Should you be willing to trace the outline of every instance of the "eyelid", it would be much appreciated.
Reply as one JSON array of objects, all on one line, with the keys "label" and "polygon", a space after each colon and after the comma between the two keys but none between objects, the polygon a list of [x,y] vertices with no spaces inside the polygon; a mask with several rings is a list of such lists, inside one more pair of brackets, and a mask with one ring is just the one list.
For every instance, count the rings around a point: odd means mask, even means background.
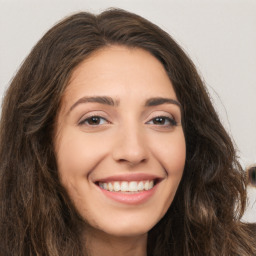
[{"label": "eyelid", "polygon": [[83,125],[83,124],[86,120],[91,118],[94,117],[98,117],[103,119],[107,121],[107,123],[112,123],[108,120],[110,119],[108,118],[106,113],[102,111],[91,111],[87,113],[82,116],[78,121],[78,125]]},{"label": "eyelid", "polygon": [[[181,124],[181,118],[179,114],[175,112],[161,109],[155,109],[154,111],[150,112],[151,113],[147,116],[145,124],[147,124],[153,127],[159,128],[161,129],[163,128],[168,129],[173,128],[176,126],[182,125]],[[165,120],[164,124],[158,123],[151,123],[153,122],[155,118],[159,118],[161,117],[166,119],[168,120]],[[168,122],[168,124],[165,123]]]},{"label": "eyelid", "polygon": [[156,116],[152,118],[148,121],[145,123],[148,124],[158,118],[162,118],[165,119],[171,123],[167,125],[166,124],[162,125],[158,124],[153,124],[151,125],[163,126],[167,127],[165,126],[176,126],[178,124],[176,120],[172,117],[171,117],[164,115],[158,115],[160,116]]},{"label": "eyelid", "polygon": [[177,121],[178,123],[179,118],[177,117],[178,116],[167,111],[161,110],[163,111],[159,110],[156,110],[152,112],[147,116],[147,118],[145,119],[149,120],[153,119],[157,117],[164,117],[172,119]]},{"label": "eyelid", "polygon": [[96,116],[95,115],[87,117],[79,122],[79,125],[85,125],[86,121],[87,122],[89,122],[90,119],[94,117],[95,118],[100,118],[98,119],[104,120],[104,124],[100,123],[101,124],[86,124],[87,126],[93,126],[91,127],[96,126],[94,127],[98,126],[102,126],[102,125],[110,123],[107,119],[100,116]]}]

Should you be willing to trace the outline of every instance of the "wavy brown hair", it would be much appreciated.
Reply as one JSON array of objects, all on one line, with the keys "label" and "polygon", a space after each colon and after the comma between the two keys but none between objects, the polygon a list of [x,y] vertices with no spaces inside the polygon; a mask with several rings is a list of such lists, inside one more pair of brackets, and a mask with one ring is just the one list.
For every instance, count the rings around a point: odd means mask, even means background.
[{"label": "wavy brown hair", "polygon": [[175,90],[177,96],[182,105],[184,118],[183,125],[186,141],[187,155],[184,174],[173,203],[161,221],[148,234],[148,255],[197,256],[207,255],[214,256],[225,256],[236,255],[251,256],[256,254],[255,244],[252,227],[239,221],[244,211],[246,202],[245,175],[239,163],[231,140],[222,125],[211,103],[208,93],[193,64],[186,54],[168,34],[155,25],[141,17],[123,10],[111,9],[98,15],[82,12],[68,17],[49,30],[35,46],[12,81],[3,101],[0,129],[0,256],[80,256],[85,255],[80,236],[83,222],[64,189],[60,184],[53,145],[53,131],[62,96],[74,68],[96,50],[109,45],[120,45],[145,49],[158,59],[163,64]]}]

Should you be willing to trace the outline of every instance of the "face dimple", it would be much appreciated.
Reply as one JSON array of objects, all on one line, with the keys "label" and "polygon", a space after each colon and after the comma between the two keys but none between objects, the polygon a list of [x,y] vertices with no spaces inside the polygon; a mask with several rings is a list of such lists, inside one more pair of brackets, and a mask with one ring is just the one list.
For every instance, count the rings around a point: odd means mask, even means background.
[{"label": "face dimple", "polygon": [[58,169],[61,181],[82,217],[94,228],[101,230],[106,234],[121,236],[128,236],[144,234],[154,226],[164,215],[172,202],[182,176],[185,162],[185,141],[181,121],[181,109],[172,85],[161,63],[149,53],[141,49],[131,49],[119,46],[112,46],[100,50],[84,61],[74,70],[69,84],[65,92],[57,120],[55,147],[57,158]]}]

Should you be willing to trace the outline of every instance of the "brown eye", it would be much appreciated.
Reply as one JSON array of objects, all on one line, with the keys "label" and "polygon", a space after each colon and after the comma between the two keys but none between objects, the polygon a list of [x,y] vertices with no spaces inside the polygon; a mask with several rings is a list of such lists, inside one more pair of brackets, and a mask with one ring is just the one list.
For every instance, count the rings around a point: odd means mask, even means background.
[{"label": "brown eye", "polygon": [[148,122],[146,123],[150,124],[162,126],[176,126],[177,124],[177,122],[173,119],[169,117],[163,116],[159,116],[157,117],[156,117],[152,119]]},{"label": "brown eye", "polygon": [[153,118],[153,123],[159,125],[164,125],[166,122],[166,118],[162,117],[158,117],[154,119]]},{"label": "brown eye", "polygon": [[105,118],[98,116],[92,116],[90,117],[89,117],[80,122],[79,125],[84,125],[93,126],[102,125],[108,122],[107,121]]}]

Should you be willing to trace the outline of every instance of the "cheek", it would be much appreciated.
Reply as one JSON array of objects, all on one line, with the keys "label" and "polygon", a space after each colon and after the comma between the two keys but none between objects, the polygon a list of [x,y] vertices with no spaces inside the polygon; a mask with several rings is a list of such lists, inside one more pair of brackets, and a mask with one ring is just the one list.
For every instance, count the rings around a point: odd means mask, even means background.
[{"label": "cheek", "polygon": [[57,145],[56,150],[58,169],[62,180],[67,178],[70,180],[81,177],[81,175],[85,176],[104,158],[106,154],[106,150],[108,147],[107,143],[102,144],[102,140],[101,136],[91,136],[87,134],[80,132],[73,131],[73,129],[67,129],[62,131],[61,136],[59,136]]},{"label": "cheek", "polygon": [[165,184],[163,191],[161,191],[162,199],[162,212],[161,216],[163,216],[166,212],[170,206],[176,193],[178,187],[180,183],[182,177],[185,164],[186,156],[186,147],[185,140],[183,132],[177,132],[179,133],[172,134],[163,138],[158,138],[158,143],[154,143],[154,148],[153,146],[152,151],[155,157],[161,165],[166,173],[166,179],[163,181]]},{"label": "cheek", "polygon": [[186,147],[185,138],[182,130],[180,128],[180,130],[173,134],[168,135],[164,136],[161,138],[158,137],[157,144],[156,142],[153,144],[152,151],[155,156],[162,165],[166,171],[168,176],[169,175],[178,175],[178,176],[182,175],[185,164],[186,154]]}]

